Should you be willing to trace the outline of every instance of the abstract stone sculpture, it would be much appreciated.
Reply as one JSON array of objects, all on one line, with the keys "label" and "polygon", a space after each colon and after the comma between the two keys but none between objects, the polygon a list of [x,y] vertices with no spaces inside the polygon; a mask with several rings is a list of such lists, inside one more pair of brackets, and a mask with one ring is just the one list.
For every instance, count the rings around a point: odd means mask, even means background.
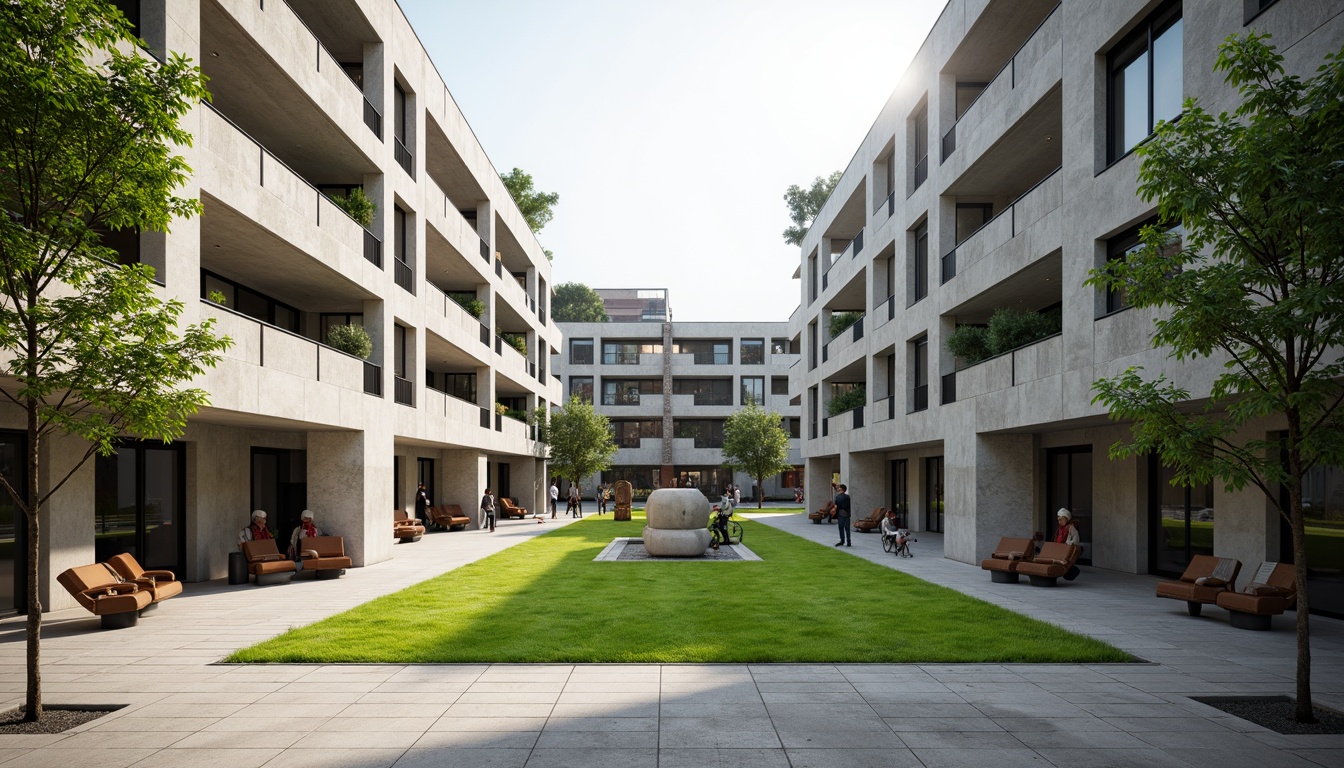
[{"label": "abstract stone sculpture", "polygon": [[615,483],[615,501],[614,520],[619,521],[631,521],[632,488],[628,481],[622,480]]},{"label": "abstract stone sculpture", "polygon": [[668,489],[655,490],[649,495],[646,507],[647,525],[643,532],[644,545],[650,555],[661,557],[698,557],[703,556],[711,540],[711,534],[708,529],[710,506],[705,496],[697,489]]}]

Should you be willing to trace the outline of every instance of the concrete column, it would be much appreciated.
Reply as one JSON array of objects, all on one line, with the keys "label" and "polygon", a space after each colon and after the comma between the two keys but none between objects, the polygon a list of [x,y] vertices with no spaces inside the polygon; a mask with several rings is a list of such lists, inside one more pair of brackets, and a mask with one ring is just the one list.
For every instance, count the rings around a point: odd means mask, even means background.
[{"label": "concrete column", "polygon": [[852,453],[843,453],[841,457],[841,483],[847,485],[851,501],[852,513],[857,520],[869,515],[875,507],[886,507],[889,496],[886,486],[888,481],[887,462],[880,454]]},{"label": "concrete column", "polygon": [[968,563],[976,563],[986,557],[1001,537],[1030,535],[1035,529],[1033,514],[1034,440],[1032,435],[991,436],[952,432],[945,443],[944,486],[945,510],[945,553],[948,558]]},{"label": "concrete column", "polygon": [[189,426],[186,438],[186,573],[180,577],[188,581],[203,581],[227,576],[227,553],[237,550],[237,533],[250,522],[251,483],[251,445],[246,432],[238,429],[194,422]]},{"label": "concrete column", "polygon": [[442,472],[440,476],[440,488],[437,492],[440,497],[436,502],[459,505],[472,522],[468,525],[468,529],[475,529],[480,500],[487,486],[486,469],[487,457],[475,449],[443,450]]},{"label": "concrete column", "polygon": [[538,469],[536,460],[529,456],[513,456],[508,460],[511,490],[511,494],[517,501],[518,505],[526,508],[531,512],[535,512],[541,508],[536,505],[543,487],[544,476]]},{"label": "concrete column", "polygon": [[390,427],[379,431],[350,432],[316,431],[307,434],[307,482],[309,507],[322,512],[326,527],[344,538],[346,552],[357,568],[391,558],[392,489],[386,479],[392,474],[393,439]]},{"label": "concrete column", "polygon": [[805,506],[808,511],[814,511],[833,499],[833,494],[830,487],[831,477],[836,461],[834,457],[825,457],[821,458],[806,458],[805,463]]},{"label": "concrete column", "polygon": [[[94,459],[90,458],[70,478],[43,506],[39,522],[39,595],[44,611],[78,607],[78,603],[56,580],[55,576],[69,568],[95,562],[93,513],[95,496]],[[86,451],[89,445],[82,439],[65,436],[53,436],[43,441],[39,455],[39,483],[44,493],[67,476]],[[27,525],[26,517],[20,514],[16,520],[17,525]]]}]

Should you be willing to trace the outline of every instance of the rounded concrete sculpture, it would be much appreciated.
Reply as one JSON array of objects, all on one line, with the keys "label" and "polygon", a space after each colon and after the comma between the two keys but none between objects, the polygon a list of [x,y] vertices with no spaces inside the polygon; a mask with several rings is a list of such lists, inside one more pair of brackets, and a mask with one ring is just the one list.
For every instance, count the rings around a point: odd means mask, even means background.
[{"label": "rounded concrete sculpture", "polygon": [[662,557],[702,557],[711,540],[711,534],[708,529],[710,506],[705,496],[697,489],[669,489],[654,490],[649,496],[646,505],[647,525],[643,532],[644,549],[651,555]]}]

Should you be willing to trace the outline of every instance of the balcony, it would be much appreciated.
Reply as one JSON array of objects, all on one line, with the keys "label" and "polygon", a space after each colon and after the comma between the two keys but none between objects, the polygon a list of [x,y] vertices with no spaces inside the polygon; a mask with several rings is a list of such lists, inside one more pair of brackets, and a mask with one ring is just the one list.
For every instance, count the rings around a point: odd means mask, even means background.
[{"label": "balcony", "polygon": [[415,178],[414,165],[414,159],[412,154],[403,143],[400,138],[394,138],[394,159],[413,180]]},{"label": "balcony", "polygon": [[414,273],[412,267],[398,258],[394,258],[394,279],[396,284],[400,287],[415,296]]},{"label": "balcony", "polygon": [[1062,176],[1060,168],[1055,168],[1051,173],[1019,196],[1009,205],[940,259],[940,270],[941,282],[945,284],[963,270],[975,263],[1024,232],[1047,215],[1059,208],[1062,203]]},{"label": "balcony", "polygon": [[945,162],[958,150],[959,134],[963,139],[983,124],[1001,130],[1004,122],[989,119],[1020,86],[1035,81],[1038,66],[1044,62],[1046,67],[1053,67],[1053,72],[1045,77],[1053,82],[1058,80],[1061,58],[1048,56],[1060,42],[1062,22],[1057,3],[1030,35],[1003,65],[986,86],[964,110],[961,115],[942,136],[940,164]]},{"label": "balcony", "polygon": [[399,404],[414,407],[414,385],[411,381],[394,375],[394,401]]}]

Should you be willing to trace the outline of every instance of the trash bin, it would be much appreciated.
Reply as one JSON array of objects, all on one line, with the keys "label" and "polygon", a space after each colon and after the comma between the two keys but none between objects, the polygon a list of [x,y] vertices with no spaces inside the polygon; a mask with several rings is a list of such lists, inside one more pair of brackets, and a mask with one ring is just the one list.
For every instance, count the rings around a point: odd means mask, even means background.
[{"label": "trash bin", "polygon": [[239,551],[229,552],[228,582],[230,585],[245,584],[249,581],[249,576],[246,559],[243,552]]}]

